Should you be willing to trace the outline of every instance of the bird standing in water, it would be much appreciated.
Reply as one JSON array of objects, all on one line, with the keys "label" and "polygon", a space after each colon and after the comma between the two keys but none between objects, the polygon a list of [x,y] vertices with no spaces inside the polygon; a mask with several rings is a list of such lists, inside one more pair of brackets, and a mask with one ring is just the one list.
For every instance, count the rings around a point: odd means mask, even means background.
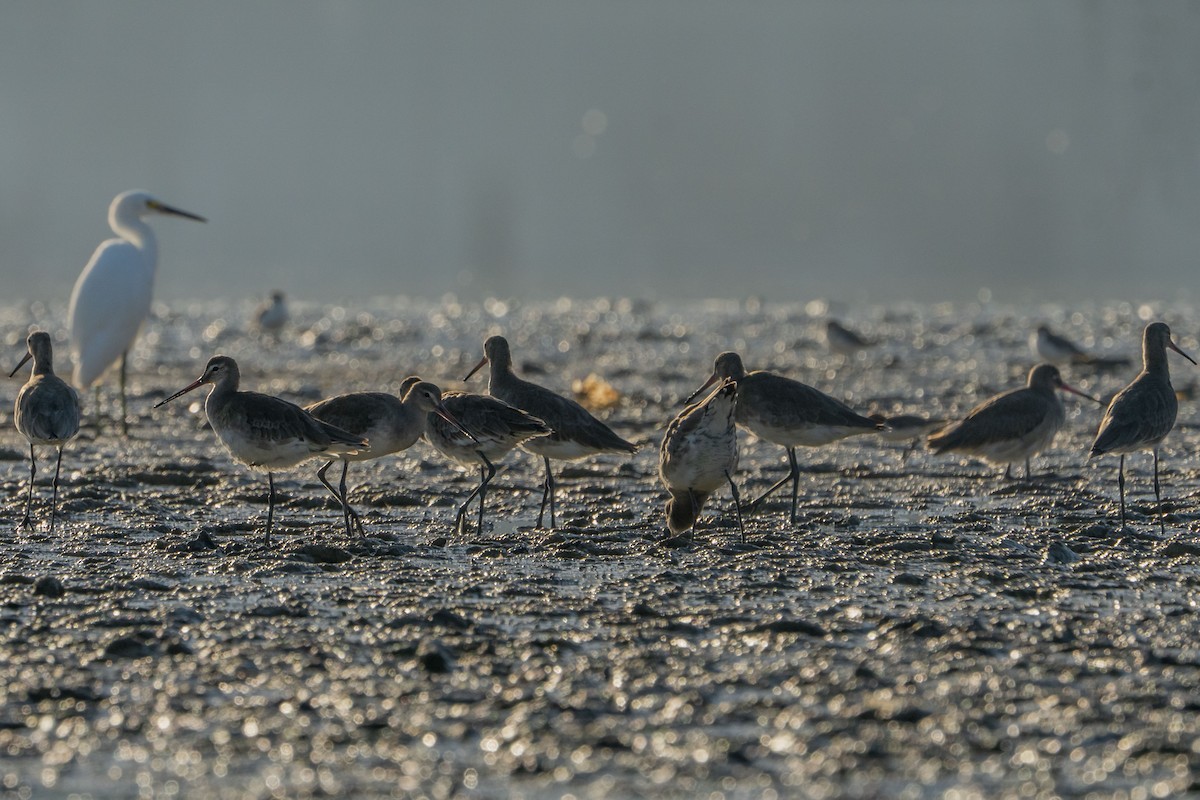
[{"label": "bird standing in water", "polygon": [[30,475],[27,499],[22,525],[26,528],[32,527],[31,507],[36,465],[35,446],[44,445],[55,446],[58,451],[53,487],[50,523],[50,533],[54,530],[63,447],[78,434],[80,423],[80,403],[76,390],[54,374],[52,360],[52,342],[48,333],[37,331],[27,336],[27,353],[9,375],[10,379],[31,357],[34,361],[30,378],[19,391],[15,405],[14,419],[16,428],[30,442]]},{"label": "bird standing in water", "polygon": [[545,480],[537,524],[541,528],[547,504],[550,510],[550,528],[556,527],[555,488],[551,460],[575,460],[601,453],[635,454],[637,446],[623,439],[576,402],[517,376],[512,370],[512,361],[509,344],[503,336],[491,336],[484,342],[484,358],[466,375],[465,381],[486,365],[490,365],[488,390],[491,395],[543,421],[553,431],[547,436],[535,438],[522,445],[527,451],[542,457],[545,469]]},{"label": "bird standing in water", "polygon": [[1153,322],[1144,329],[1142,346],[1143,369],[1129,385],[1112,398],[1099,427],[1088,457],[1113,453],[1120,454],[1119,475],[1120,518],[1122,529],[1126,521],[1125,500],[1124,457],[1126,453],[1149,449],[1153,451],[1154,487],[1161,531],[1165,533],[1165,523],[1162,517],[1161,493],[1158,469],[1158,447],[1174,427],[1179,402],[1171,385],[1166,350],[1173,350],[1195,365],[1195,361],[1172,341],[1170,328],[1163,322]]},{"label": "bird standing in water", "polygon": [[126,379],[128,352],[150,310],[158,256],[156,236],[143,217],[155,214],[173,215],[202,222],[205,218],[164,204],[143,191],[127,191],[115,197],[109,208],[108,221],[117,238],[104,241],[95,252],[74,285],[68,310],[71,345],[75,356],[74,383],[81,388],[91,386],[115,361],[120,360],[119,375],[122,434],[128,434]]},{"label": "bird standing in water", "polygon": [[264,542],[269,547],[275,497],[273,471],[292,467],[310,458],[354,455],[369,448],[369,442],[316,418],[295,404],[274,396],[239,390],[240,374],[237,363],[230,356],[218,355],[210,359],[202,375],[189,385],[156,404],[157,408],[205,384],[212,386],[205,402],[206,416],[215,433],[233,458],[252,469],[266,472],[269,482],[267,519]]},{"label": "bird standing in water", "polygon": [[1095,402],[1099,401],[1064,382],[1057,367],[1051,364],[1039,364],[1029,371],[1026,386],[1001,393],[976,406],[962,420],[952,423],[929,436],[926,443],[938,455],[948,452],[961,452],[981,457],[993,463],[1005,465],[1005,478],[1011,478],[1012,463],[1025,462],[1026,480],[1030,479],[1030,458],[1050,446],[1066,419],[1064,406],[1056,390],[1074,393]]}]

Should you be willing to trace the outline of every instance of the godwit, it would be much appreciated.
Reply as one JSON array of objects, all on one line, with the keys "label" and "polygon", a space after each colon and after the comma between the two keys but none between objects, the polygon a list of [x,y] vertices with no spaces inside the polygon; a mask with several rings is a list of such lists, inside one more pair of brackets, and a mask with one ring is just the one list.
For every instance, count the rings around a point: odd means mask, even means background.
[{"label": "godwit", "polygon": [[1099,401],[1063,382],[1058,368],[1051,364],[1039,364],[1029,371],[1026,386],[1000,393],[973,408],[964,419],[950,424],[928,437],[927,442],[937,455],[949,452],[967,453],[1006,466],[1005,478],[1011,478],[1011,464],[1025,461],[1027,481],[1030,476],[1030,458],[1050,445],[1065,421],[1065,410],[1056,389],[1073,393],[1095,402]]},{"label": "godwit", "polygon": [[659,457],[659,476],[671,496],[666,505],[667,525],[673,536],[694,528],[706,498],[727,482],[731,490],[743,542],[745,537],[739,494],[732,478],[738,464],[738,451],[735,428],[737,387],[733,380],[727,380],[702,401],[689,405],[671,421],[661,443]]},{"label": "godwit", "polygon": [[1043,324],[1030,334],[1029,343],[1031,351],[1038,359],[1058,365],[1088,365],[1099,368],[1111,368],[1128,364],[1128,359],[1119,356],[1115,357],[1097,356],[1087,352],[1069,339],[1052,331],[1049,327]]},{"label": "godwit", "polygon": [[514,448],[534,438],[548,436],[552,431],[543,421],[496,398],[472,393],[449,392],[442,396],[444,405],[461,424],[462,429],[451,426],[434,414],[425,417],[425,433],[427,441],[442,455],[466,467],[479,466],[481,481],[458,509],[454,526],[460,534],[465,531],[467,510],[477,496],[479,501],[478,532],[483,533],[485,500],[488,487],[496,472],[494,464]]},{"label": "godwit", "polygon": [[270,300],[259,305],[255,312],[255,327],[261,332],[277,336],[289,320],[290,316],[286,301],[285,295],[282,291],[276,290],[270,294]]},{"label": "godwit", "polygon": [[880,424],[855,412],[843,403],[805,384],[765,371],[746,373],[740,356],[733,352],[724,352],[715,359],[713,375],[688,398],[688,403],[720,379],[733,379],[737,385],[737,420],[740,425],[762,439],[786,447],[790,472],[750,504],[751,510],[790,480],[792,484],[790,522],[795,524],[798,494],[799,471],[795,450],[797,446],[822,446],[850,436],[873,432],[881,428]]},{"label": "godwit", "polygon": [[347,535],[351,534],[352,526],[365,535],[360,517],[348,504],[346,482],[350,461],[372,460],[408,449],[419,439],[424,430],[426,413],[436,415],[465,434],[465,430],[442,404],[440,389],[435,384],[407,378],[401,388],[403,399],[384,392],[363,392],[344,394],[309,405],[304,409],[317,419],[368,442],[368,446],[356,453],[340,455],[343,467],[338,491],[329,483],[325,474],[335,459],[327,460],[317,473],[320,481],[338,500],[342,508]]},{"label": "godwit", "polygon": [[36,468],[35,445],[50,445],[56,447],[58,451],[53,487],[50,528],[51,534],[54,529],[62,454],[65,444],[77,435],[80,423],[80,403],[76,390],[54,374],[52,362],[52,343],[48,332],[37,331],[27,336],[27,352],[10,374],[10,379],[28,360],[33,359],[31,378],[21,387],[16,400],[14,417],[16,429],[30,442],[30,475],[26,506],[22,525],[26,528],[32,527],[31,509],[33,489]]},{"label": "godwit", "polygon": [[906,461],[927,435],[945,426],[946,419],[932,419],[913,414],[901,414],[889,416],[881,413],[872,413],[867,417],[883,426],[879,431],[879,436],[886,441],[910,444],[903,451],[901,457],[902,464]]},{"label": "godwit", "polygon": [[832,353],[850,357],[871,346],[872,343],[856,332],[846,327],[833,318],[826,322],[825,329],[825,342]]},{"label": "godwit", "polygon": [[189,385],[156,404],[157,408],[205,384],[211,386],[205,405],[206,416],[215,433],[233,458],[252,469],[267,472],[269,485],[265,544],[269,547],[275,497],[273,471],[292,467],[308,459],[322,455],[341,457],[368,449],[369,442],[314,417],[299,406],[274,396],[239,390],[240,375],[237,363],[230,356],[218,355],[210,358],[202,375]]},{"label": "godwit", "polygon": [[1169,327],[1163,322],[1154,322],[1145,327],[1142,344],[1143,369],[1132,382],[1112,399],[1101,422],[1090,452],[1089,458],[1114,452],[1120,455],[1119,482],[1121,526],[1125,527],[1125,482],[1123,470],[1125,453],[1148,449],[1153,451],[1154,486],[1161,531],[1165,533],[1165,523],[1162,517],[1161,494],[1158,470],[1158,447],[1173,428],[1177,413],[1178,403],[1170,378],[1166,352],[1169,347],[1195,365],[1195,360],[1185,353],[1172,341]]},{"label": "godwit", "polygon": [[105,240],[94,253],[75,284],[70,300],[69,313],[70,338],[75,357],[74,383],[82,389],[96,381],[115,360],[120,359],[119,376],[122,432],[128,434],[126,388],[127,353],[150,310],[157,259],[156,235],[142,217],[154,214],[172,215],[203,222],[204,218],[167,205],[140,191],[129,191],[114,197],[109,209],[108,222],[118,238]]},{"label": "godwit", "polygon": [[550,528],[556,527],[555,486],[550,459],[574,460],[601,453],[635,453],[637,446],[625,440],[575,402],[536,384],[523,380],[513,373],[509,344],[503,336],[491,336],[484,343],[484,357],[463,380],[468,379],[485,365],[490,364],[489,393],[545,422],[553,430],[550,434],[525,443],[523,448],[542,457],[545,469],[545,480],[537,525],[541,528],[546,505],[550,506]]}]

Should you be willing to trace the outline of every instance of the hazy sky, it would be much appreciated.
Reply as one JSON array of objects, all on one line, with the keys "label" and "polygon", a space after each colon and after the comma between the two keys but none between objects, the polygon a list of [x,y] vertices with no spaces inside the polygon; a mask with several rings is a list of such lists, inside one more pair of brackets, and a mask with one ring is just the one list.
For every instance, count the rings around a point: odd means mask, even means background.
[{"label": "hazy sky", "polygon": [[907,298],[963,299],[989,286],[998,300],[1186,296],[1200,271],[1200,4],[1186,2],[930,1],[518,0],[399,2],[201,2],[57,1],[6,4],[0,32],[0,258],[5,296],[65,302],[74,279],[107,230],[106,205],[118,191],[140,187],[211,222],[155,219],[161,248],[158,297],[237,297],[279,287],[307,300],[389,294],[552,297],[562,295],[827,297],[852,302]]}]

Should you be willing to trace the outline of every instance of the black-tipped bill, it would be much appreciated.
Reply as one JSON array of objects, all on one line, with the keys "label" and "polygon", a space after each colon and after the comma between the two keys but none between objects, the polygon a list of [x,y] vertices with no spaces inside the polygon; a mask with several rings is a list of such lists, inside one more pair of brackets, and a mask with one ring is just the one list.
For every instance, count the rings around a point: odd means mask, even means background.
[{"label": "black-tipped bill", "polygon": [[434,413],[447,422],[477,445],[481,444],[477,438],[458,421],[440,402],[434,409]]},{"label": "black-tipped bill", "polygon": [[201,386],[204,382],[204,375],[187,386],[161,401],[153,406],[153,408],[157,408]]},{"label": "black-tipped bill", "polygon": [[489,362],[485,355],[470,371],[463,379],[464,382],[468,380]]},{"label": "black-tipped bill", "polygon": [[1168,340],[1167,347],[1173,350],[1185,358],[1194,365],[1198,364],[1193,358],[1183,351],[1172,341]]},{"label": "black-tipped bill", "polygon": [[9,377],[12,378],[16,373],[26,363],[32,358],[32,353],[27,352],[21,360],[11,372],[10,371]]},{"label": "black-tipped bill", "polygon": [[702,386],[701,386],[685,399],[684,404],[689,405],[695,401],[697,397],[701,396],[708,388],[720,379],[718,375],[714,372]]}]

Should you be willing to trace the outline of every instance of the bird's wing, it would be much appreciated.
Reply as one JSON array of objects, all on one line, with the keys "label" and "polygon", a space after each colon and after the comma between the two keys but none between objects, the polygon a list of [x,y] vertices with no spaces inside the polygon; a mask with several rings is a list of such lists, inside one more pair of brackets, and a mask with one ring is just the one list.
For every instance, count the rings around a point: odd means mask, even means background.
[{"label": "bird's wing", "polygon": [[979,447],[1001,440],[1017,439],[1030,433],[1046,421],[1046,409],[1044,404],[1029,402],[1028,390],[1023,388],[1009,391],[991,398],[972,409],[964,419],[937,432],[929,438],[929,445],[936,450]]}]

